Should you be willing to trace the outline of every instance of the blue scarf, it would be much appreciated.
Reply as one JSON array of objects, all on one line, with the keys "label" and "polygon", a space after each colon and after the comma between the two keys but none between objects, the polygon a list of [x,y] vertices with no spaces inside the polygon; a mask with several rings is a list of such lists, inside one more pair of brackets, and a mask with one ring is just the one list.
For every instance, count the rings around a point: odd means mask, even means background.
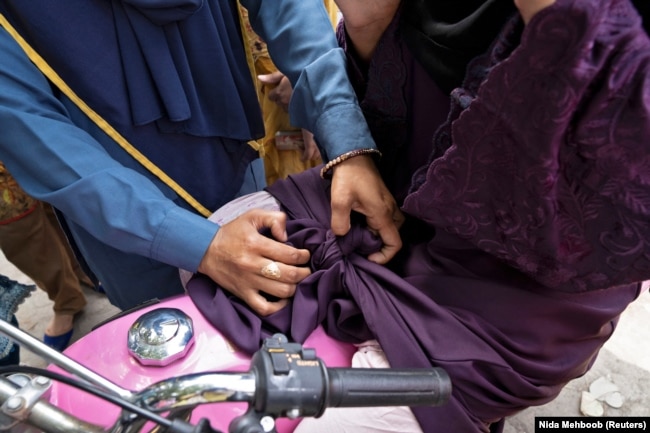
[{"label": "blue scarf", "polygon": [[[24,37],[90,106],[111,122],[139,126],[156,121],[162,132],[181,133],[203,137],[222,137],[244,140],[263,136],[263,127],[256,95],[241,39],[237,6],[233,1],[203,0],[62,0],[54,2],[47,0],[7,0],[0,3],[0,9]],[[131,109],[127,117],[125,107]]]}]

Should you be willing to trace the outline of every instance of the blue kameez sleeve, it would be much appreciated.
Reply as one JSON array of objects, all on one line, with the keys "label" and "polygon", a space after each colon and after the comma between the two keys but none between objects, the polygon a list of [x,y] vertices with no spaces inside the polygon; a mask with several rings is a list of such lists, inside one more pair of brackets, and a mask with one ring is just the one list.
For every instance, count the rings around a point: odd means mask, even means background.
[{"label": "blue kameez sleeve", "polygon": [[324,160],[328,160],[355,149],[376,147],[347,76],[345,55],[339,47],[328,16],[321,0],[276,0],[272,1],[242,0],[242,5],[248,9],[250,22],[254,29],[267,43],[271,56],[278,67],[290,80],[294,86],[294,90],[289,110],[293,124],[311,131],[315,134]]},{"label": "blue kameez sleeve", "polygon": [[71,122],[65,107],[54,95],[49,83],[4,29],[0,28],[0,131],[0,158],[29,194],[58,208],[68,217],[103,242],[123,251],[139,254],[175,266],[190,270],[196,269],[219,226],[175,205],[152,181],[114,160],[92,136]]}]

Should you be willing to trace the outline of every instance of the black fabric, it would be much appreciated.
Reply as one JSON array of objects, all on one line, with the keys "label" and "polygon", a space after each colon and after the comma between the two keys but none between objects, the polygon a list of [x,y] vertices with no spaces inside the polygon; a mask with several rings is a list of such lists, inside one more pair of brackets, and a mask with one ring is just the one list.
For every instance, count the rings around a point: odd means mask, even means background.
[{"label": "black fabric", "polygon": [[512,0],[403,0],[402,17],[400,26],[407,44],[416,58],[425,68],[436,82],[445,92],[449,92],[462,84],[468,62],[487,50],[507,21],[517,10]]},{"label": "black fabric", "polygon": [[641,16],[643,21],[643,27],[646,33],[650,34],[650,0],[632,0],[633,5],[634,5]]}]

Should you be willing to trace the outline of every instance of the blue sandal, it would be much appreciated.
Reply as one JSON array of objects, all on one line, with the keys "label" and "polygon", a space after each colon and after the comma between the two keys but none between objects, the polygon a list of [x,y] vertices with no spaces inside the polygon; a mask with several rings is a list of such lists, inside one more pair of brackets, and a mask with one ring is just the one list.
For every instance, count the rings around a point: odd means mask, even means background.
[{"label": "blue sandal", "polygon": [[44,333],[43,341],[46,345],[60,352],[61,352],[67,348],[70,342],[71,338],[73,334],[74,328],[69,331],[63,334],[56,336],[50,336]]}]

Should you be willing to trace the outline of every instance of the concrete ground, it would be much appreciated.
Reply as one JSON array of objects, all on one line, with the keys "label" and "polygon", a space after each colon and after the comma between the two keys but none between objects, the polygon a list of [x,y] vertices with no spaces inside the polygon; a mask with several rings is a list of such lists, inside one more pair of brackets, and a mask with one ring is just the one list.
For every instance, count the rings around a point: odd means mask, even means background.
[{"label": "concrete ground", "polygon": [[[539,416],[582,416],[581,407],[584,392],[590,392],[590,387],[605,381],[609,387],[614,387],[620,393],[608,403],[596,400],[592,405],[591,410],[602,410],[603,416],[650,416],[650,343],[650,296],[647,292],[624,312],[616,333],[605,346],[591,371],[583,377],[572,381],[555,400],[544,406],[531,408],[508,420],[505,433],[534,433],[534,417]],[[44,328],[52,314],[51,303],[43,291],[37,290],[20,307],[17,315],[22,329],[38,338],[42,338]],[[88,306],[76,321],[73,342],[90,331],[92,327],[119,312],[118,308],[112,307],[104,296],[95,292],[88,292]],[[0,256],[0,273],[24,283],[33,283],[1,255]],[[24,349],[21,353],[21,363],[40,367],[45,366],[45,362]],[[592,389],[589,396],[596,392]],[[609,397],[616,393],[610,392]]]}]

